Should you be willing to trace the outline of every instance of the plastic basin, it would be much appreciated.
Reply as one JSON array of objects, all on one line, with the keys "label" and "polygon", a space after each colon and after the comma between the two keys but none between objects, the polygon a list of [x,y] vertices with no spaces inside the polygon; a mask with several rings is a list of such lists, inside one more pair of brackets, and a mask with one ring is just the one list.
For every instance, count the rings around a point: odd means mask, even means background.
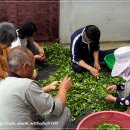
[{"label": "plastic basin", "polygon": [[130,130],[130,115],[126,114],[122,112],[112,111],[99,111],[101,112],[97,112],[89,115],[82,119],[78,125],[76,130],[86,130],[90,129],[88,130],[92,129],[94,130],[96,127],[97,126],[101,124],[106,123],[116,124],[120,126],[125,130]]},{"label": "plastic basin", "polygon": [[115,62],[115,57],[113,53],[111,54],[109,54],[104,57],[105,63],[107,64],[108,68],[112,70]]}]

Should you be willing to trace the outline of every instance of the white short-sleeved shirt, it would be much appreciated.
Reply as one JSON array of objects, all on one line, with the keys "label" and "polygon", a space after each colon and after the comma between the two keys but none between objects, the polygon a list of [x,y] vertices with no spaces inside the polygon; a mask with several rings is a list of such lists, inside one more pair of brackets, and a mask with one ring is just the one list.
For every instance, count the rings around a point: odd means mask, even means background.
[{"label": "white short-sleeved shirt", "polygon": [[[9,77],[8,77],[3,80],[0,81],[0,123],[3,125],[0,125],[0,129],[5,128],[34,128],[37,126],[31,125],[31,122],[35,122],[36,118],[35,120],[37,114],[42,115],[50,114],[50,113],[54,115],[60,115],[62,112],[62,105],[60,100],[58,99],[53,99],[51,95],[47,93],[43,92],[43,91],[39,86],[37,82],[33,80],[25,78]],[[26,125],[17,125],[18,122],[25,124]],[[15,124],[10,126],[8,124],[12,122]],[[5,124],[3,123],[6,122],[7,124]]]},{"label": "white short-sleeved shirt", "polygon": [[[11,48],[17,47],[18,46],[22,46],[26,47],[27,45],[27,39],[26,38],[22,39],[18,37],[17,37],[17,39],[11,43]],[[18,30],[16,30],[17,35],[18,36]]]}]

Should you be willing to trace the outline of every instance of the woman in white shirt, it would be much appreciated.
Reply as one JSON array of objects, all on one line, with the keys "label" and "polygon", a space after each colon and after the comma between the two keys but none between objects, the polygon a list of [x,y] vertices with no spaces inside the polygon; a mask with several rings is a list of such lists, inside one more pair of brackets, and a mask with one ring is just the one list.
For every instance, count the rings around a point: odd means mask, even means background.
[{"label": "woman in white shirt", "polygon": [[45,63],[47,61],[45,57],[45,53],[42,47],[39,46],[38,43],[36,43],[33,39],[33,35],[37,32],[37,28],[35,24],[31,22],[26,22],[24,25],[17,30],[16,30],[18,37],[16,41],[12,42],[11,48],[13,48],[17,46],[24,46],[31,50],[34,55],[36,62],[36,64],[43,63]]}]

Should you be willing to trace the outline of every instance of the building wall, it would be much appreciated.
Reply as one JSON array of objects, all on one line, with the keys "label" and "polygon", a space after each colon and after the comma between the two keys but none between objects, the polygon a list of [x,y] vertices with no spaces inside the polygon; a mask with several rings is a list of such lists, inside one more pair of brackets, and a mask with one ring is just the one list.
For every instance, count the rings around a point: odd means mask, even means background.
[{"label": "building wall", "polygon": [[13,0],[13,2],[7,2],[6,0],[2,0],[4,1],[0,2],[0,22],[4,21],[8,21],[11,22],[18,28],[24,23],[28,21],[31,21],[35,23],[38,29],[35,39],[38,41],[46,41],[44,42],[56,41],[59,37],[59,0],[54,1],[50,0],[46,1],[41,0],[35,1],[36,0],[30,1],[21,1]]},{"label": "building wall", "polygon": [[69,1],[61,0],[55,0],[57,1],[51,0],[44,1],[42,0],[35,1],[30,0],[26,1],[18,0],[9,1],[3,0],[4,1],[0,1],[0,22],[4,21],[8,21],[14,23],[14,25],[18,28],[24,23],[27,21],[31,21],[35,23],[37,25],[38,31],[35,37],[37,41],[53,42],[60,38],[60,43],[70,43],[70,37],[73,31],[79,28],[90,24],[94,24],[98,26],[100,28],[101,32],[101,41],[126,41],[130,40],[129,33],[130,35],[130,16],[129,18],[130,10],[130,1],[124,2],[120,0],[116,1],[112,0],[111,1],[103,0],[102,1],[98,0],[92,0],[90,1],[86,0],[80,1],[82,0],[67,0]]},{"label": "building wall", "polygon": [[70,1],[65,1],[61,0],[60,5],[60,34],[59,32],[60,42],[63,43],[70,43],[70,37],[74,30],[75,30],[81,27],[91,24],[98,26],[101,31],[101,41],[126,41],[130,40],[130,15],[129,17],[130,11],[130,2],[116,1],[113,0],[109,1],[103,0],[101,1],[97,0],[93,1],[94,0],[88,1],[78,1],[80,0],[75,1],[69,0]]}]

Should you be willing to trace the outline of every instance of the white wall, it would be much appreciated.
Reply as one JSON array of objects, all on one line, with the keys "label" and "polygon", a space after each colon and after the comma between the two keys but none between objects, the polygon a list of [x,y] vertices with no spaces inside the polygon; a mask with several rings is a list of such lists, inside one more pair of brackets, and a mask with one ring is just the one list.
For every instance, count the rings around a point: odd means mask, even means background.
[{"label": "white wall", "polygon": [[59,29],[60,35],[59,33],[61,43],[70,43],[70,37],[73,31],[81,27],[91,24],[98,26],[101,31],[101,41],[126,41],[130,40],[130,1],[115,1],[113,0],[109,1],[103,0],[101,1],[97,0],[93,1],[93,0],[88,1],[74,0],[76,1],[68,0],[69,1],[59,0],[61,1],[60,4],[60,31]]}]

